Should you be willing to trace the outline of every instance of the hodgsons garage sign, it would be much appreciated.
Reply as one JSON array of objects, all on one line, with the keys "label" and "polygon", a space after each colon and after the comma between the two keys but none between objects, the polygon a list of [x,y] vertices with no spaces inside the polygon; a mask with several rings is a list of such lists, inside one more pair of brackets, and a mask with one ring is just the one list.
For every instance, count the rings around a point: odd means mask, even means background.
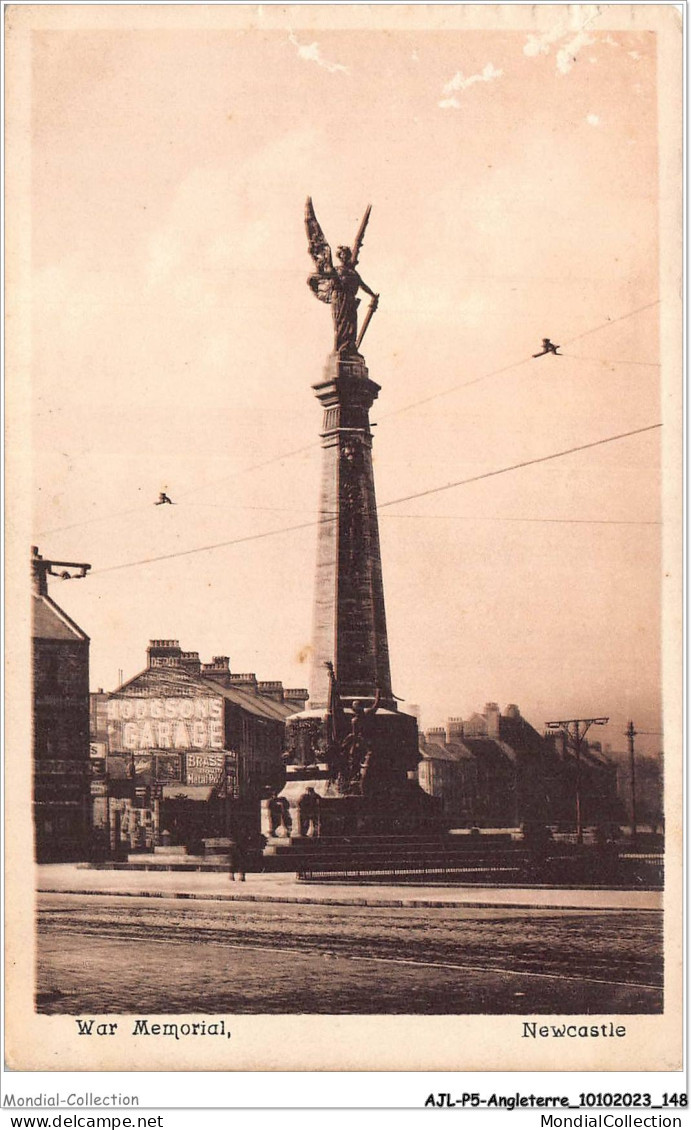
[{"label": "hodgsons garage sign", "polygon": [[109,743],[111,752],[127,751],[131,752],[155,749],[186,750],[224,750],[223,717],[223,699],[209,696],[185,697],[122,697],[109,699],[107,705]]}]

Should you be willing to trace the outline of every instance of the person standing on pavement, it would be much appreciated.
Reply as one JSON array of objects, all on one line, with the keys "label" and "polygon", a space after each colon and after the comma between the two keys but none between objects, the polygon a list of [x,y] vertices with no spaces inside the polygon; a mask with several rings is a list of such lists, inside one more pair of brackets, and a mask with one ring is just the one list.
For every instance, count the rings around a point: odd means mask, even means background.
[{"label": "person standing on pavement", "polygon": [[242,842],[239,837],[230,840],[228,853],[229,861],[229,880],[234,882],[237,874],[239,881],[246,882],[246,853]]}]

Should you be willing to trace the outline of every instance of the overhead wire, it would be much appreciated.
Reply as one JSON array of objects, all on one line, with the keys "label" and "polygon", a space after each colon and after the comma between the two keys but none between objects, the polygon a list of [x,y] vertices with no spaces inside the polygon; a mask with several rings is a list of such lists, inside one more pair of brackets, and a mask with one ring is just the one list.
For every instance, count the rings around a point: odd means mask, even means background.
[{"label": "overhead wire", "polygon": [[[415,401],[379,415],[378,422],[387,420],[435,400],[523,366],[535,358],[527,357],[479,376],[438,391]],[[232,472],[228,475],[187,491],[177,494],[177,498],[185,498],[214,486],[218,486],[240,475],[253,472],[274,464],[315,449],[321,446],[317,440],[310,443]],[[563,344],[567,345],[584,337],[641,313],[660,304],[661,298],[619,316],[606,321],[566,340]],[[85,520],[62,527],[56,527],[39,531],[40,536],[67,531],[103,521],[109,521],[143,510],[143,506]],[[637,362],[621,362],[627,364]]]},{"label": "overhead wire", "polygon": [[635,435],[662,427],[662,423],[658,423],[595,441],[573,447],[560,452],[519,462],[508,467],[486,472],[464,479],[455,481],[441,486],[410,494],[398,499],[380,504],[380,508],[438,493],[450,489],[499,475],[511,471],[545,462],[571,454],[596,447]]},{"label": "overhead wire", "polygon": [[570,359],[575,359],[584,362],[592,362],[601,365],[634,365],[648,367],[661,367],[659,362],[654,362],[642,361],[606,359],[590,357],[584,357],[566,353],[567,354],[559,354]]},{"label": "overhead wire", "polygon": [[[597,519],[560,518],[545,516],[532,517],[492,515],[424,514],[399,513],[385,515],[385,517],[432,520],[546,523],[584,524],[638,525],[662,525],[660,520],[630,519]],[[189,507],[196,509],[200,507],[221,510],[227,513],[242,511],[248,511],[267,513],[289,513],[295,515],[301,513],[314,514],[314,507],[296,506],[262,506],[246,504],[232,505],[196,502]],[[338,511],[319,511],[323,514],[334,514]]]},{"label": "overhead wire", "polygon": [[[302,447],[253,465],[237,470],[227,477],[181,493],[176,492],[176,499],[185,498],[199,491],[224,482],[231,478],[257,470],[271,464],[315,448],[320,446],[318,440]],[[102,516],[88,519],[62,527],[57,527],[39,531],[40,537],[53,533],[63,532],[104,521],[112,521],[116,518],[142,512],[146,507],[147,511],[152,504],[146,503],[136,507]],[[212,505],[204,503],[197,503],[194,505]],[[262,507],[253,507],[258,510]]]},{"label": "overhead wire", "polygon": [[[524,365],[535,359],[531,356],[466,381],[449,387],[386,413],[380,415],[377,419],[382,420],[398,415],[425,404],[431,401],[476,384]],[[610,319],[580,334],[563,341],[563,345],[567,345],[588,335],[627,319],[659,304],[661,300],[657,299],[653,302],[647,304],[614,319]]]},{"label": "overhead wire", "polygon": [[247,467],[236,470],[229,475],[214,481],[178,494],[180,498],[187,497],[211,486],[219,485],[239,475],[253,472],[273,464],[317,448],[321,446],[319,441],[313,441],[296,449],[283,453]]},{"label": "overhead wire", "polygon": [[[538,464],[543,463],[660,428],[663,424],[657,423],[566,449],[459,480],[383,502],[379,504],[379,510],[410,500],[420,498]],[[251,534],[205,546],[201,546],[94,570],[88,576],[93,576],[214,550],[334,522],[338,516],[333,512],[329,512],[327,516],[320,519],[267,531]]]},{"label": "overhead wire", "polygon": [[660,304],[661,299],[659,298],[632,311],[613,319],[608,319],[603,323],[587,330],[566,340],[563,344],[568,345],[576,341],[588,336],[600,329],[610,326],[627,319],[627,318],[652,308]]},{"label": "overhead wire", "polygon": [[38,531],[38,536],[43,537],[55,533],[64,532],[90,525],[108,521],[112,522],[117,518],[126,516],[136,513],[140,513],[144,507],[144,503],[136,507],[87,519],[61,527],[55,527]]},{"label": "overhead wire", "polygon": [[662,522],[658,520],[588,519],[537,517],[506,516],[466,515],[442,515],[400,514],[390,513],[383,516],[389,518],[405,518],[427,520],[444,520],[529,523],[562,524],[608,525],[631,526],[661,526]]}]

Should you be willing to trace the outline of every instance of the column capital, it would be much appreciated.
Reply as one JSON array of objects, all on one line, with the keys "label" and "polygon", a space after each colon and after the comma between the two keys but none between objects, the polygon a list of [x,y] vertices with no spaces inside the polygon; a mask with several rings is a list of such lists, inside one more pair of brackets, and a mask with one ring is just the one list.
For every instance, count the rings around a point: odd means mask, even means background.
[{"label": "column capital", "polygon": [[325,408],[340,405],[346,407],[358,407],[368,410],[378,397],[380,386],[366,377],[355,377],[342,375],[312,386],[316,396]]}]

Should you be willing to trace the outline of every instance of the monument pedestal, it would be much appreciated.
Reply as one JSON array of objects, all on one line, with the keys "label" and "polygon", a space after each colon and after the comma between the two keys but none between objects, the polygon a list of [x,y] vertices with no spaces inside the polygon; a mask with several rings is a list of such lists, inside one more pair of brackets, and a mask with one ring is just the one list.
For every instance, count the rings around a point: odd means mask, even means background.
[{"label": "monument pedestal", "polygon": [[395,837],[440,830],[443,825],[436,799],[431,797],[420,788],[416,781],[407,780],[403,789],[380,798],[351,796],[337,797],[325,796],[320,802],[319,837]]},{"label": "monument pedestal", "polygon": [[[395,836],[442,830],[445,826],[441,814],[441,803],[421,789],[416,778],[419,759],[417,722],[413,716],[395,710],[381,709],[369,717],[369,741],[372,753],[368,770],[354,791],[344,795],[339,783],[332,779],[327,760],[329,749],[329,718],[322,710],[307,710],[289,717],[286,722],[286,746],[292,763],[287,766],[287,780],[281,794],[290,807],[290,831],[294,836],[301,832],[300,802],[309,788],[319,797],[317,804],[318,816],[312,822],[312,837]],[[352,708],[344,708],[344,718],[353,718]],[[263,830],[268,835],[268,813]]]},{"label": "monument pedestal", "polygon": [[[339,796],[330,788],[328,782],[320,786],[313,777],[298,779],[294,777],[288,782],[281,795],[290,803],[291,833],[272,837],[268,817],[261,826],[270,849],[275,848],[297,847],[302,851],[316,842],[320,842],[369,837],[406,837],[427,833],[440,833],[447,827],[441,817],[439,801],[422,790],[415,780],[406,782],[406,788],[382,803],[369,798],[354,796]],[[302,835],[297,803],[308,787],[313,787],[319,798],[319,816],[306,833]]]}]

